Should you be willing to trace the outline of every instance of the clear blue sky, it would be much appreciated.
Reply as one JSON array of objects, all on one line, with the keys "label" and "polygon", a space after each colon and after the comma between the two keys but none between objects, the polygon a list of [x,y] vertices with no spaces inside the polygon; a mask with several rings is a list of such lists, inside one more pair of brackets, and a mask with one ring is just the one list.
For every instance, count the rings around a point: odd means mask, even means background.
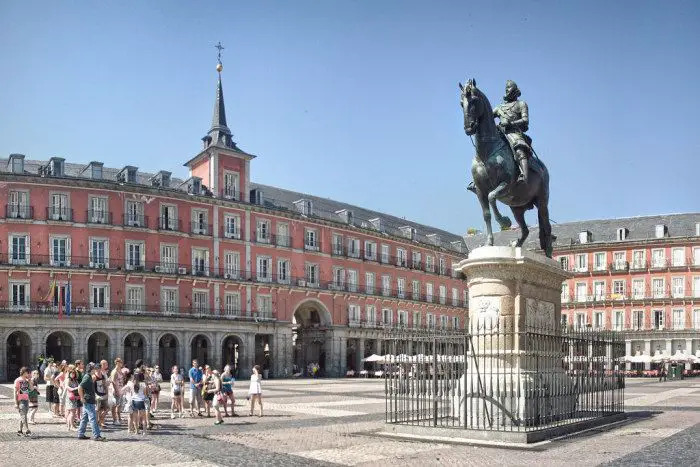
[{"label": "clear blue sky", "polygon": [[[252,180],[353,203],[461,233],[471,226],[484,228],[475,196],[466,191],[473,149],[462,128],[457,82],[473,76],[495,106],[501,99],[505,79],[516,79],[531,110],[530,133],[551,174],[551,216],[558,221],[695,211],[700,207],[700,27],[700,1],[475,2],[461,1],[257,1],[251,2],[33,1],[0,1],[0,155],[18,152],[39,160],[58,155],[76,163],[99,159],[109,166],[137,165],[143,171],[169,170],[181,177],[187,172],[181,164],[200,151],[200,139],[209,128],[215,91],[216,41],[224,42],[224,84],[228,121],[240,148],[259,156],[252,163]],[[527,220],[537,222],[532,210]]]}]

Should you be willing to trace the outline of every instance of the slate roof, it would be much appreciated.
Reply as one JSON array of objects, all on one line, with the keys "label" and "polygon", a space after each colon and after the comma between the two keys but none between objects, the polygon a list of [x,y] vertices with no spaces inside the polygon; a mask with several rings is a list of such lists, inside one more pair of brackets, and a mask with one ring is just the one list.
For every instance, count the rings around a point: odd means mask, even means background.
[{"label": "slate roof", "polygon": [[[371,228],[370,219],[380,218],[382,230],[388,234],[404,237],[398,227],[409,226],[416,229],[416,241],[429,245],[433,245],[432,241],[428,239],[427,234],[437,234],[440,238],[440,246],[466,256],[467,252],[462,237],[446,231],[421,224],[376,211],[345,203],[315,196],[251,182],[251,189],[261,189],[263,194],[264,206],[269,208],[289,211],[298,212],[294,202],[303,199],[312,201],[313,207],[313,217],[336,222],[342,222],[340,216],[335,212],[344,209],[352,211],[353,217],[353,226]],[[88,164],[80,164],[64,162],[64,173],[66,177],[86,179],[91,180],[89,171],[82,173]],[[29,160],[25,158],[24,167],[26,174],[37,175],[40,167],[46,165],[49,161]],[[123,169],[103,167],[102,172],[102,180],[116,182],[118,173]],[[150,180],[155,174],[137,171],[137,184],[152,186]],[[185,192],[184,180],[171,176],[170,189]],[[0,158],[0,173],[11,172],[8,162],[8,158]],[[457,251],[450,242],[461,242],[463,251]]]},{"label": "slate roof", "polygon": [[[617,242],[617,230],[625,227],[628,231],[627,241],[639,241],[655,239],[655,229],[657,225],[664,225],[667,229],[667,237],[693,237],[697,235],[696,224],[700,222],[700,213],[684,213],[682,214],[674,214],[621,218],[590,220],[556,224],[552,224],[552,232],[557,237],[554,245],[555,249],[580,245],[579,236],[581,232],[588,231],[592,234],[588,244],[602,244],[610,242]],[[498,245],[506,245],[515,240],[521,234],[519,229],[494,233],[494,243]],[[527,249],[539,249],[539,233],[538,226],[529,227],[530,231],[525,245]],[[470,250],[485,244],[486,234],[482,234],[464,236],[465,242]]]}]

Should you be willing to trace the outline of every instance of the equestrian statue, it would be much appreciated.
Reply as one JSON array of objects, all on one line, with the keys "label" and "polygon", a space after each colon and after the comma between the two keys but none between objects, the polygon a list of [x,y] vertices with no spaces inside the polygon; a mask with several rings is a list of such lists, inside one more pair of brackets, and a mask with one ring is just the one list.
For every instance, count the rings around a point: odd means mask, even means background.
[{"label": "equestrian statue", "polygon": [[[458,84],[461,91],[460,102],[464,115],[464,131],[473,141],[476,152],[471,168],[473,180],[467,188],[476,194],[481,205],[487,233],[487,245],[493,245],[493,235],[491,221],[491,211],[502,230],[511,228],[511,220],[499,212],[496,201],[500,201],[510,207],[521,233],[514,245],[521,248],[530,233],[525,221],[525,211],[537,206],[540,248],[551,258],[553,240],[548,212],[549,176],[547,168],[538,157],[533,157],[532,141],[525,133],[530,125],[527,104],[518,98],[521,94],[515,82],[508,79],[503,103],[492,110],[489,100],[477,87],[474,79],[469,79],[465,85]],[[495,118],[500,119],[496,125]]]}]

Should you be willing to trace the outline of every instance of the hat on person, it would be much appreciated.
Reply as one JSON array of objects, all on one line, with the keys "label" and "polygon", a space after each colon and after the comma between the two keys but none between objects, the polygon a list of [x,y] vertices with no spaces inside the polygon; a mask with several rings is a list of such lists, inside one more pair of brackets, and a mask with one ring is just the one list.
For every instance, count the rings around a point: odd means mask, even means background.
[{"label": "hat on person", "polygon": [[96,364],[92,362],[90,362],[86,367],[86,373],[89,373],[96,369]]}]

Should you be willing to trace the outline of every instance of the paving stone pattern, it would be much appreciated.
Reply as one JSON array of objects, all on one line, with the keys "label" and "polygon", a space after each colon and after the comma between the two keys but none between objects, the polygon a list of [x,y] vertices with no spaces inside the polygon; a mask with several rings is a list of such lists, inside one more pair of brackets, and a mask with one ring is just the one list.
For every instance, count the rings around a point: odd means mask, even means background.
[{"label": "paving stone pattern", "polygon": [[156,430],[145,435],[129,435],[123,427],[108,427],[105,431],[106,443],[76,440],[76,431],[68,432],[62,420],[52,418],[42,402],[31,438],[19,438],[16,434],[18,422],[10,385],[0,385],[0,465],[45,465],[47,453],[51,453],[54,465],[94,465],[95,456],[108,461],[108,465],[206,466],[227,465],[305,466],[326,465],[589,465],[700,465],[700,379],[660,383],[655,380],[629,380],[626,395],[631,417],[627,422],[613,429],[600,429],[554,441],[534,450],[522,450],[388,439],[374,434],[384,428],[384,386],[381,380],[349,379],[320,380],[273,380],[264,382],[265,417],[247,417],[249,408],[245,399],[247,382],[241,382],[235,392],[239,402],[236,410],[240,417],[228,418],[223,426],[213,426],[214,418],[189,418],[170,420],[169,415],[169,387],[164,384]]}]

